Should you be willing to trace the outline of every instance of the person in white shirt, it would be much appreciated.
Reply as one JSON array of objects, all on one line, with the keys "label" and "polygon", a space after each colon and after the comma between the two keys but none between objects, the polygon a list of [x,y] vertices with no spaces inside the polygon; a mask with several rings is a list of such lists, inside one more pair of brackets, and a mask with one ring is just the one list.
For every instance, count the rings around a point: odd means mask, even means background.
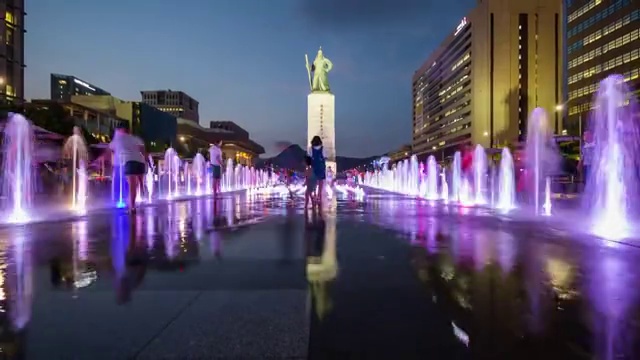
[{"label": "person in white shirt", "polygon": [[221,149],[222,141],[220,140],[215,143],[209,148],[210,164],[212,168],[213,178],[213,193],[215,197],[219,191],[220,187],[220,181],[222,173],[222,151]]},{"label": "person in white shirt", "polygon": [[[142,178],[146,171],[145,154],[144,142],[139,137],[129,134],[127,126],[124,125],[117,128],[111,143],[109,145],[109,150],[114,153],[114,166],[122,166],[128,183],[128,206],[131,213],[135,212],[135,201],[139,185],[143,183]],[[108,154],[106,153],[96,160],[96,162]]]}]

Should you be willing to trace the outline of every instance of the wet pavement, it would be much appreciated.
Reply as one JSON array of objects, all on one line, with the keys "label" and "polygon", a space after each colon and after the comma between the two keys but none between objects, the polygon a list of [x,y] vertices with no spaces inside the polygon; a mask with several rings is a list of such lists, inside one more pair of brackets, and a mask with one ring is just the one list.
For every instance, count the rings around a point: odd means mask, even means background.
[{"label": "wet pavement", "polygon": [[5,358],[48,359],[306,359],[634,359],[640,357],[638,280],[640,248],[593,240],[539,221],[512,220],[481,210],[448,207],[382,194],[362,200],[338,199],[323,215],[302,213],[301,205],[274,198],[249,199],[238,195],[226,195],[215,207],[211,198],[175,202],[143,208],[135,217],[116,211],[71,220],[0,228],[0,347]]}]

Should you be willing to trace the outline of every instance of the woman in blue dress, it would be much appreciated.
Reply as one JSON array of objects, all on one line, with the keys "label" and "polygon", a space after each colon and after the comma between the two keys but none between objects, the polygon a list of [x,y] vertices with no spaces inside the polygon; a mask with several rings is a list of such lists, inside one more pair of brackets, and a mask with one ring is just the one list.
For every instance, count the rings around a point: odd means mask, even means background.
[{"label": "woman in blue dress", "polygon": [[311,165],[316,183],[317,181],[318,190],[316,194],[316,201],[320,209],[322,206],[324,193],[323,190],[324,186],[324,182],[326,178],[326,166],[322,140],[319,136],[314,136],[311,141],[311,147],[309,151],[309,155],[311,158]]}]

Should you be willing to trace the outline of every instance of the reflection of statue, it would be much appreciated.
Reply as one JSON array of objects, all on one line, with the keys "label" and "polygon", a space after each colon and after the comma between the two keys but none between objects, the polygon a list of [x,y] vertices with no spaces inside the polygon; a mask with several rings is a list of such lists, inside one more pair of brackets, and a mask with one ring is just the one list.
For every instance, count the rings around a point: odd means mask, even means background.
[{"label": "reflection of statue", "polygon": [[310,66],[307,55],[305,55],[307,69],[309,78],[310,86],[312,92],[330,92],[330,88],[328,80],[328,73],[332,70],[333,66],[332,62],[328,58],[324,58],[322,49],[320,48],[315,59]]}]

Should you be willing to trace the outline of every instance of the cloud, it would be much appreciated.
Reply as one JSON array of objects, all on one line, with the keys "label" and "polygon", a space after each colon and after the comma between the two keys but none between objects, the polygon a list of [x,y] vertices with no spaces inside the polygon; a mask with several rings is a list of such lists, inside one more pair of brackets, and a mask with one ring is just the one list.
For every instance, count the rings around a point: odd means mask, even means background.
[{"label": "cloud", "polygon": [[435,1],[431,0],[326,0],[322,1],[314,0],[300,0],[301,12],[313,25],[337,30],[366,28],[407,24],[415,20],[428,18],[433,13]]}]

